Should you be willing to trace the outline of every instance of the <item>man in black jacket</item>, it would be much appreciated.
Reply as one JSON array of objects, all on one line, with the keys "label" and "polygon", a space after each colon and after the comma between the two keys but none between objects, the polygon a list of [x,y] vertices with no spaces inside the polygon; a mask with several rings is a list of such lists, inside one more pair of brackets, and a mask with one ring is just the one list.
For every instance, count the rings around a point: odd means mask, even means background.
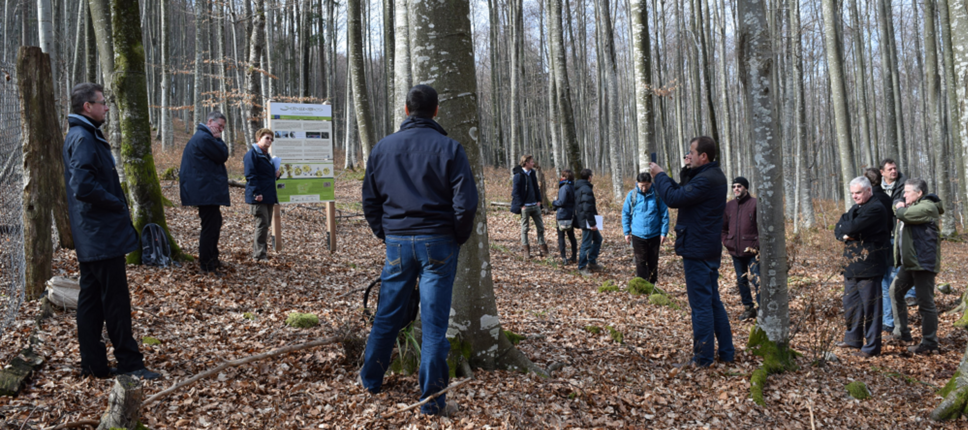
[{"label": "man in black jacket", "polygon": [[854,205],[842,216],[835,229],[835,235],[838,240],[845,242],[844,256],[845,260],[845,287],[843,303],[847,329],[843,341],[836,346],[860,349],[853,354],[863,358],[879,355],[881,348],[882,302],[882,293],[879,287],[885,269],[886,257],[889,247],[888,225],[885,221],[889,216],[883,205],[879,201],[872,199],[872,187],[870,181],[864,176],[853,179],[849,185]]},{"label": "man in black jacket", "polygon": [[530,258],[530,250],[528,234],[530,219],[533,219],[536,229],[541,256],[546,256],[548,249],[544,236],[545,230],[542,218],[542,198],[535,169],[535,162],[532,155],[523,155],[520,160],[519,165],[515,167],[512,185],[512,194],[511,213],[521,214],[521,240],[523,248],[522,254],[526,261]]},{"label": "man in black jacket", "polygon": [[[433,120],[438,110],[438,92],[426,85],[417,85],[408,92],[405,109],[408,118],[403,122],[399,131],[384,138],[373,149],[368,160],[362,190],[363,212],[374,234],[386,243],[386,258],[381,277],[380,301],[367,344],[360,379],[363,386],[373,394],[381,390],[384,375],[389,368],[392,351],[418,276],[420,281],[422,343],[419,379],[422,400],[448,387],[449,371],[446,361],[450,348],[446,335],[451,307],[452,291],[460,248],[471,236],[478,203],[478,194],[468,159],[460,143],[447,137],[442,127]],[[440,395],[422,406],[421,413],[447,415],[456,411],[456,404],[445,400],[445,395]]]},{"label": "man in black jacket", "polygon": [[[101,85],[82,82],[74,87],[71,94],[71,114],[68,119],[70,128],[65,139],[63,150],[64,171],[71,227],[80,271],[78,306],[76,316],[82,374],[104,379],[115,373],[123,373],[154,380],[161,376],[145,368],[142,355],[132,334],[130,295],[126,279],[125,254],[137,250],[139,246],[138,235],[132,224],[126,198],[122,189],[110,147],[100,130],[108,110]],[[106,321],[118,368],[109,368],[105,345],[100,337]]]},{"label": "man in black jacket", "polygon": [[[906,179],[900,171],[894,159],[886,158],[880,164],[881,181],[880,186],[892,203],[887,213],[891,219],[890,241],[892,246],[894,241],[894,225],[896,225],[896,218],[894,212],[894,203],[904,200],[904,183]],[[898,268],[894,265],[892,253],[888,253],[888,266],[882,279],[883,311],[883,329],[891,334],[894,330],[894,306],[889,290],[898,272]],[[910,290],[905,298],[909,306],[917,306],[914,290]]]},{"label": "man in black jacket", "polygon": [[583,169],[579,175],[580,179],[576,183],[576,221],[582,231],[581,247],[579,253],[579,272],[584,276],[590,276],[592,271],[598,271],[603,268],[597,262],[603,238],[599,231],[595,216],[598,215],[596,201],[590,180],[593,172],[589,169]]},{"label": "man in black jacket", "polygon": [[215,111],[208,114],[206,123],[197,125],[196,132],[187,144],[183,152],[179,174],[180,195],[182,206],[196,206],[201,223],[198,245],[199,261],[200,268],[203,273],[219,273],[215,270],[220,267],[218,244],[222,223],[221,206],[231,206],[225,163],[229,156],[228,149],[220,136],[226,125],[226,118],[222,113]]}]

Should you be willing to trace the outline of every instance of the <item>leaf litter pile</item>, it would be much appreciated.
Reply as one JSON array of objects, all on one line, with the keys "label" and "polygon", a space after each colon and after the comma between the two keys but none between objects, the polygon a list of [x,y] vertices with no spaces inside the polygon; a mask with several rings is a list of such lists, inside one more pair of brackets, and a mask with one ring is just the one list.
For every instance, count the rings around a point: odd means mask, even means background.
[{"label": "leaf litter pile", "polygon": [[[966,419],[941,424],[926,418],[940,400],[936,393],[954,373],[965,347],[966,333],[951,326],[961,315],[941,314],[939,334],[941,355],[911,356],[902,345],[886,344],[881,356],[864,360],[832,345],[843,337],[842,280],[836,266],[843,248],[831,234],[840,202],[818,205],[818,229],[795,236],[788,224],[792,346],[799,353],[798,370],[768,377],[764,408],[749,399],[749,378],[762,359],[745,351],[752,321],[737,321],[742,309],[729,256],[724,253],[719,287],[728,312],[737,351],[736,362],[679,371],[672,364],[688,361],[693,342],[681,260],[674,256],[671,240],[662,245],[658,284],[680,309],[650,303],[649,295],[633,295],[625,290],[634,271],[631,252],[620,230],[620,204],[610,200],[608,177],[597,178],[599,203],[606,225],[600,262],[607,269],[587,279],[580,276],[575,265],[562,266],[554,258],[520,257],[519,218],[502,206],[487,206],[495,290],[503,328],[524,337],[517,346],[539,366],[555,369],[550,379],[509,371],[475,371],[474,379],[447,395],[461,406],[453,418],[424,417],[413,411],[386,416],[416,402],[419,392],[416,375],[388,375],[382,394],[370,395],[356,383],[358,357],[346,357],[343,346],[330,344],[228,369],[142,408],[143,422],[152,429],[230,428],[538,428],[964,428]],[[196,261],[164,269],[128,265],[134,329],[148,368],[164,374],[162,379],[144,382],[145,398],[224,362],[349,331],[364,339],[368,328],[362,321],[362,288],[380,274],[385,252],[360,215],[360,172],[344,171],[337,178],[338,246],[334,255],[327,248],[323,205],[284,205],[284,250],[259,263],[250,258],[254,224],[240,188],[231,188],[233,206],[222,208],[221,260],[227,265],[222,278],[201,274]],[[113,381],[80,377],[74,312],[57,311],[36,332],[45,362],[17,398],[0,397],[0,418],[7,428],[43,428],[101,416]],[[937,282],[950,282],[956,294],[936,296],[940,312],[953,308],[965,287],[968,253],[963,243],[943,242],[943,270]],[[3,336],[0,357],[7,364],[28,342],[41,306],[26,302],[16,322]],[[197,255],[198,218],[195,208],[167,207],[168,226],[184,251]],[[510,199],[510,179],[504,169],[487,171],[487,202]],[[74,251],[57,250],[54,275],[78,277]],[[292,312],[316,314],[319,326],[297,329],[284,324]],[[844,386],[854,381],[865,382],[873,398],[861,401],[850,398]],[[548,245],[556,255],[554,216],[544,215]],[[162,181],[165,197],[178,204],[178,182]],[[177,166],[180,149],[159,156],[159,167]],[[229,160],[230,177],[241,177],[241,151]],[[913,336],[920,338],[920,318],[911,310]]]}]

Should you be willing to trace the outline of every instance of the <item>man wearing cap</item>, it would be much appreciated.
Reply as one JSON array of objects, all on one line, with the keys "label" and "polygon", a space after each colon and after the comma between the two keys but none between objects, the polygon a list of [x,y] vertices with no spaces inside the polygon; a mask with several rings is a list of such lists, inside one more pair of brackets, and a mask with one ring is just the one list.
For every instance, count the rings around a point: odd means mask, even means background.
[{"label": "man wearing cap", "polygon": [[759,248],[756,209],[757,199],[752,197],[748,192],[749,182],[745,177],[736,177],[732,183],[732,191],[735,198],[726,204],[721,235],[721,239],[723,244],[732,258],[737,280],[737,286],[745,309],[739,320],[755,319],[757,312],[750,289],[751,280],[756,292],[756,305],[760,299],[758,284],[759,278],[758,253]]}]

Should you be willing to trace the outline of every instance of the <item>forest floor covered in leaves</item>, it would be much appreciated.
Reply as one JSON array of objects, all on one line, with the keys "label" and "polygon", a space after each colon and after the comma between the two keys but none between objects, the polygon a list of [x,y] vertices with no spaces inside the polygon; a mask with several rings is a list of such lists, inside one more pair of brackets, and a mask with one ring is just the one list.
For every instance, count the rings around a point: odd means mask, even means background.
[{"label": "forest floor covered in leaves", "polygon": [[[632,253],[620,234],[620,203],[611,202],[608,176],[596,177],[597,193],[606,226],[600,262],[607,270],[584,279],[574,265],[561,267],[550,258],[521,259],[518,218],[503,207],[489,205],[487,212],[495,290],[503,328],[527,337],[517,346],[541,367],[564,363],[549,379],[510,371],[475,372],[475,379],[447,395],[462,407],[453,418],[423,417],[413,411],[386,417],[390,413],[415,402],[419,394],[416,376],[389,375],[383,393],[373,396],[355,383],[358,368],[346,362],[341,345],[326,345],[227,370],[183,389],[143,409],[144,422],[152,429],[227,428],[540,428],[964,428],[966,419],[940,425],[927,417],[940,400],[935,392],[949,380],[962,356],[968,334],[950,325],[961,315],[943,314],[939,326],[940,356],[910,356],[901,345],[886,345],[881,356],[863,360],[831,345],[842,336],[841,277],[836,269],[843,247],[833,239],[832,226],[839,216],[838,203],[827,202],[818,206],[818,228],[798,236],[789,233],[792,347],[803,355],[797,359],[799,370],[769,377],[764,408],[751,402],[748,379],[762,361],[744,348],[753,322],[737,321],[742,310],[729,257],[724,252],[720,284],[737,349],[736,362],[675,372],[672,365],[689,359],[693,339],[681,262],[668,242],[661,249],[659,283],[682,309],[649,304],[647,298],[623,292],[597,292],[606,281],[624,287],[633,274]],[[383,249],[360,215],[360,173],[340,171],[337,186],[339,218],[337,253],[326,250],[324,212],[321,204],[284,207],[284,251],[272,252],[267,263],[250,259],[254,221],[244,203],[242,188],[231,188],[233,206],[222,208],[221,258],[228,266],[222,278],[201,274],[196,262],[163,269],[128,265],[135,338],[156,337],[161,344],[141,346],[148,367],[163,374],[163,379],[144,382],[146,397],[223,362],[332,335],[342,327],[355,327],[363,337],[361,289],[381,273]],[[0,418],[7,428],[37,429],[101,416],[113,381],[80,377],[74,311],[58,312],[43,322],[38,333],[45,362],[18,398],[0,397]],[[968,246],[945,241],[939,282],[950,282],[957,294],[937,296],[940,311],[954,307],[968,280]],[[26,302],[15,325],[3,334],[0,357],[5,364],[26,344],[41,306]],[[198,217],[194,208],[166,208],[171,232],[186,252],[197,255]],[[509,201],[510,181],[506,171],[491,170],[487,173],[487,201]],[[54,275],[77,277],[79,272],[73,251],[57,250],[54,263]],[[318,314],[320,326],[297,330],[283,324],[290,311]],[[863,402],[850,398],[843,386],[855,380],[865,381],[874,397]],[[156,148],[158,170],[178,165],[180,149],[163,154]],[[166,197],[179,203],[177,181],[162,181]],[[550,248],[556,248],[553,215],[544,216]],[[241,150],[229,160],[230,176],[241,176]],[[623,343],[615,342],[607,329],[595,335],[587,327],[611,327],[623,334]],[[811,364],[827,350],[839,358],[820,367]],[[919,318],[913,313],[913,335],[919,339]]]}]

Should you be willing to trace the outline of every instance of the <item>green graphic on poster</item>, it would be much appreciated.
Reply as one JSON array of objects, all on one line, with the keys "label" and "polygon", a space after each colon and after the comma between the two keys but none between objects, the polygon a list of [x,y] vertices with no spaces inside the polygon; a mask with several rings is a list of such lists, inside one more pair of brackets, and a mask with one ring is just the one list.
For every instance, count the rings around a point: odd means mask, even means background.
[{"label": "green graphic on poster", "polygon": [[311,203],[329,201],[335,200],[335,181],[333,178],[317,179],[285,179],[281,178],[276,181],[277,195],[280,203]]}]

